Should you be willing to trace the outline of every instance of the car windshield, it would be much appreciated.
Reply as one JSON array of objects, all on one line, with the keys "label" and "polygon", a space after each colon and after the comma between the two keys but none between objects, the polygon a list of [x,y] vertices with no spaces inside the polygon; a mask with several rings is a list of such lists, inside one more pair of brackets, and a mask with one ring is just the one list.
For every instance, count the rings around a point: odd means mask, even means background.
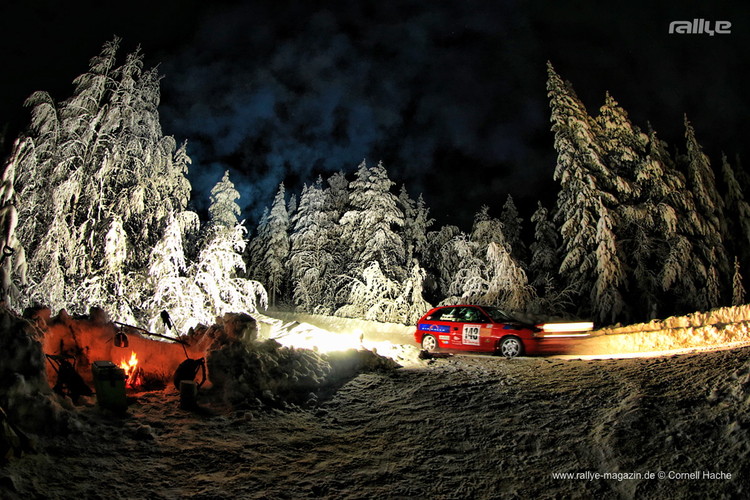
[{"label": "car windshield", "polygon": [[519,322],[517,320],[503,311],[498,308],[494,307],[483,307],[484,311],[486,311],[494,322]]}]

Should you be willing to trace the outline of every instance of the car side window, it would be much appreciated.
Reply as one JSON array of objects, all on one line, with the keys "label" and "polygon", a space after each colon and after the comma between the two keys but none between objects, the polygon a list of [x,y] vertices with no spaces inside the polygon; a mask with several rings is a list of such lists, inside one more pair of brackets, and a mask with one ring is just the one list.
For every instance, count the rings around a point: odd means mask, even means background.
[{"label": "car side window", "polygon": [[441,309],[430,316],[428,319],[432,321],[457,321],[455,313],[457,308],[445,308]]},{"label": "car side window", "polygon": [[476,323],[487,323],[488,321],[485,315],[483,314],[477,309],[473,307],[464,307],[459,309],[458,315],[459,321],[463,322]]}]

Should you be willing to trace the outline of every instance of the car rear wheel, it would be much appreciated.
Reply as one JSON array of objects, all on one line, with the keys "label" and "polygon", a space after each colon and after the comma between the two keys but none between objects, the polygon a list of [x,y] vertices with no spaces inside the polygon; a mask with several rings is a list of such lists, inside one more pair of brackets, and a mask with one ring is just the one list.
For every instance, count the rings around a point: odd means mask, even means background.
[{"label": "car rear wheel", "polygon": [[438,343],[436,339],[433,335],[425,335],[422,340],[422,348],[429,352],[434,352],[438,347]]},{"label": "car rear wheel", "polygon": [[501,340],[498,347],[499,353],[507,358],[513,358],[522,354],[523,352],[523,345],[520,339],[512,336],[509,336],[502,339]]}]

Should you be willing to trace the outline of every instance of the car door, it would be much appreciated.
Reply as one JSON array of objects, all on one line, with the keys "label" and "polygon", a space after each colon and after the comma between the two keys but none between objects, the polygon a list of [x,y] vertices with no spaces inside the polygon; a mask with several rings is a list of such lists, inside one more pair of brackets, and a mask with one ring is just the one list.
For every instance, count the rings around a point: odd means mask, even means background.
[{"label": "car door", "polygon": [[494,349],[494,340],[491,320],[477,307],[469,306],[456,307],[455,316],[458,322],[452,331],[452,340],[455,348],[478,351],[490,351]]}]

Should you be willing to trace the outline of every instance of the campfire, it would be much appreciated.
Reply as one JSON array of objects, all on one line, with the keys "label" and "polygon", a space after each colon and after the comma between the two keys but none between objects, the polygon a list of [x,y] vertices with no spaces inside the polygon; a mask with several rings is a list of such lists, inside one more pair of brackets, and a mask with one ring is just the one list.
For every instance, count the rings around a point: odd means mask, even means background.
[{"label": "campfire", "polygon": [[127,388],[136,389],[142,385],[144,379],[143,374],[143,369],[138,366],[138,359],[135,351],[131,351],[131,355],[129,359],[123,359],[118,366],[124,371],[126,378],[125,384]]}]

